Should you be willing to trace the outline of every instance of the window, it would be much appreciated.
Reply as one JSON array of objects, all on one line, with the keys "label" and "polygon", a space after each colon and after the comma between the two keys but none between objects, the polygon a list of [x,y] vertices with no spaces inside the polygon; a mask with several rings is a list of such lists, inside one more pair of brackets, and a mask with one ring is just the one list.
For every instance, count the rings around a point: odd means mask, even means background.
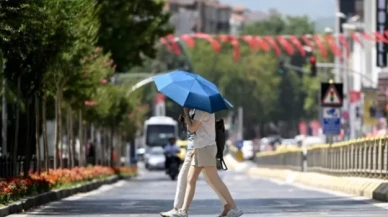
[{"label": "window", "polygon": [[355,13],[360,16],[360,20],[363,21],[364,19],[364,0],[356,0],[355,5]]},{"label": "window", "polygon": [[168,143],[168,139],[176,136],[175,133],[175,126],[171,125],[150,125],[147,127],[146,134],[146,142],[147,146],[155,147],[156,146],[163,146],[167,144]]}]

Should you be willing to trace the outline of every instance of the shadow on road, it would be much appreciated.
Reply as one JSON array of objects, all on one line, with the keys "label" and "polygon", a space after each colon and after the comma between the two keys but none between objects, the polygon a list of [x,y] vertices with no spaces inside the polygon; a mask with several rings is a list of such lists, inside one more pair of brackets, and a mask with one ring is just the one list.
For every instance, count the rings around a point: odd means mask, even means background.
[{"label": "shadow on road", "polygon": [[[43,215],[58,216],[65,215],[69,216],[86,215],[96,215],[100,216],[106,214],[156,214],[171,208],[173,201],[162,198],[158,199],[140,200],[105,199],[101,199],[70,201],[62,201],[58,204],[48,206],[35,215]],[[294,213],[309,213],[320,210],[327,210],[331,212],[363,212],[363,205],[367,204],[363,201],[357,201],[345,198],[331,197],[321,198],[317,199],[307,198],[287,199],[281,198],[259,199],[241,199],[236,201],[246,214],[253,214],[257,213],[264,214],[272,214],[281,212]],[[221,203],[217,200],[194,200],[190,212],[197,215],[216,214],[221,210]]]}]

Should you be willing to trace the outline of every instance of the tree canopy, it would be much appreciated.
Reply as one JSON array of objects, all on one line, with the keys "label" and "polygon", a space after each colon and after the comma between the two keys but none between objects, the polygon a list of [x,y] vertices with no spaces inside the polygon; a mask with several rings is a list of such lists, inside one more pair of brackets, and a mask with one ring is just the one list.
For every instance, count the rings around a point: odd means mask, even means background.
[{"label": "tree canopy", "polygon": [[[88,138],[92,138],[89,126],[93,125],[102,135],[108,134],[109,139],[102,140],[106,149],[113,155],[113,150],[120,149],[123,139],[127,142],[133,138],[140,120],[144,117],[147,107],[142,106],[142,96],[138,94],[126,95],[126,90],[110,81],[115,72],[125,72],[137,65],[141,65],[145,57],[154,57],[156,51],[154,45],[160,37],[171,33],[172,29],[167,24],[170,15],[163,11],[164,1],[142,0],[129,1],[123,0],[112,1],[104,0],[79,0],[75,1],[49,0],[34,1],[28,0],[0,1],[0,37],[1,63],[6,65],[2,78],[7,82],[2,93],[8,97],[8,135],[7,144],[2,144],[3,147],[9,147],[7,154],[12,153],[14,161],[22,154],[28,162],[34,155],[39,162],[44,158],[47,164],[49,155],[54,157],[55,167],[64,165],[63,158],[67,158],[71,166],[86,163],[83,154]],[[55,145],[47,143],[47,120],[55,120]],[[55,146],[54,151],[47,152],[49,146]],[[82,147],[76,148],[76,140]],[[29,169],[26,162],[25,171]],[[39,141],[43,137],[43,144]],[[119,141],[113,138],[120,137]],[[18,144],[24,145],[18,148]]]},{"label": "tree canopy", "polygon": [[168,13],[163,13],[164,1],[146,0],[117,0],[113,1],[107,0],[98,0],[99,10],[99,18],[100,22],[98,43],[106,52],[110,52],[114,61],[117,65],[117,72],[128,72],[134,66],[141,65],[144,56],[154,58],[155,54],[154,44],[159,38],[171,33],[173,30],[167,26],[170,17]]}]

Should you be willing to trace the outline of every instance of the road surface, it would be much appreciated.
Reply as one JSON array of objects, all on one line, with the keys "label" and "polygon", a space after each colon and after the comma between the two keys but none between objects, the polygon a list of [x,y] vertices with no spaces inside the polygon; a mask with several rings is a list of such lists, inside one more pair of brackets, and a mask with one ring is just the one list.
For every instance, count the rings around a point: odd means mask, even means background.
[{"label": "road surface", "polygon": [[[357,200],[351,197],[344,197],[280,183],[268,181],[258,178],[252,178],[240,172],[228,171],[221,173],[224,180],[229,187],[238,204],[245,212],[244,217],[277,217],[292,216],[315,217],[320,216],[379,217],[388,216],[388,210],[385,205],[380,203],[372,204],[363,200]],[[149,172],[141,170],[141,175],[134,180],[126,181],[121,181],[112,186],[105,186],[91,193],[76,195],[61,201],[54,202],[25,214],[10,215],[16,217],[48,217],[52,216],[71,217],[111,216],[116,217],[156,217],[159,212],[170,209],[172,205],[176,183],[172,181],[162,172]],[[190,213],[190,217],[213,217],[219,214],[221,206],[217,198],[210,188],[206,184],[202,178],[198,183],[197,192]]]}]

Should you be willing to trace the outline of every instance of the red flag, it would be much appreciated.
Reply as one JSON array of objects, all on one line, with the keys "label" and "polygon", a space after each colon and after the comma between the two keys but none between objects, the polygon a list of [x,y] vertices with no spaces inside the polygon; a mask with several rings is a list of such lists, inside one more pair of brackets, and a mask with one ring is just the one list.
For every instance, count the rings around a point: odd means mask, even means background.
[{"label": "red flag", "polygon": [[316,35],[314,35],[313,38],[314,41],[321,54],[323,59],[326,59],[328,54],[324,44],[321,39],[320,36]]},{"label": "red flag", "polygon": [[301,37],[303,42],[309,47],[310,47],[311,50],[313,50],[313,46],[309,38],[310,37],[308,37],[305,35],[304,35]]},{"label": "red flag", "polygon": [[181,52],[180,48],[178,44],[175,40],[175,39],[174,35],[170,34],[166,36],[168,37],[167,38],[170,43],[171,43],[173,50],[176,55],[180,55],[181,53]]},{"label": "red flag", "polygon": [[267,41],[272,47],[277,55],[278,56],[282,55],[281,54],[281,51],[275,40],[270,36],[266,36],[264,37]]},{"label": "red flag", "polygon": [[303,57],[306,55],[306,52],[302,45],[296,36],[289,36],[289,38],[291,42],[298,50]]},{"label": "red flag", "polygon": [[259,48],[258,44],[254,38],[253,36],[249,35],[245,35],[240,38],[245,41],[249,46],[252,50],[253,51],[257,51]]},{"label": "red flag", "polygon": [[212,46],[214,51],[218,53],[220,52],[221,48],[221,47],[218,41],[217,41],[211,36],[207,34],[203,33],[196,33],[194,36],[195,38],[202,39],[206,40],[211,43]]},{"label": "red flag", "polygon": [[240,57],[240,50],[239,41],[237,37],[229,35],[219,35],[218,38],[221,42],[230,42],[232,44],[233,48],[233,59],[236,61],[238,61]]},{"label": "red flag", "polygon": [[188,47],[193,48],[195,47],[195,41],[190,35],[184,34],[180,36],[180,39],[182,39]]},{"label": "red flag", "polygon": [[332,35],[330,34],[326,34],[328,35],[325,35],[326,40],[328,44],[329,45],[331,50],[334,55],[340,57],[342,53],[340,48],[337,45]]},{"label": "red flag", "polygon": [[372,36],[365,32],[363,32],[362,35],[364,38],[370,41],[376,41],[376,38]]},{"label": "red flag", "polygon": [[263,38],[259,36],[255,36],[254,39],[257,43],[259,47],[263,50],[267,52],[270,50],[271,50],[271,48],[268,44]]},{"label": "red flag", "polygon": [[283,48],[289,55],[293,55],[294,53],[294,49],[292,45],[283,37],[282,36],[278,36],[276,37],[278,42],[280,43]]},{"label": "red flag", "polygon": [[384,35],[379,32],[375,32],[374,35],[375,33],[376,40],[377,42],[381,42],[388,43],[388,41],[384,36]]},{"label": "red flag", "polygon": [[233,57],[235,61],[238,61],[240,57],[240,50],[239,41],[237,40],[232,40],[231,43],[233,46],[234,50],[233,55],[234,53]]},{"label": "red flag", "polygon": [[351,36],[353,40],[357,42],[363,47],[363,44],[359,37],[359,33],[356,33],[356,32],[351,35]]},{"label": "red flag", "polygon": [[340,34],[339,36],[339,40],[341,44],[345,47],[347,57],[348,56],[350,55],[350,50],[346,37],[344,35]]},{"label": "red flag", "polygon": [[168,42],[165,37],[163,37],[159,39],[160,41],[166,48],[169,52],[173,52],[173,50],[171,46]]}]

